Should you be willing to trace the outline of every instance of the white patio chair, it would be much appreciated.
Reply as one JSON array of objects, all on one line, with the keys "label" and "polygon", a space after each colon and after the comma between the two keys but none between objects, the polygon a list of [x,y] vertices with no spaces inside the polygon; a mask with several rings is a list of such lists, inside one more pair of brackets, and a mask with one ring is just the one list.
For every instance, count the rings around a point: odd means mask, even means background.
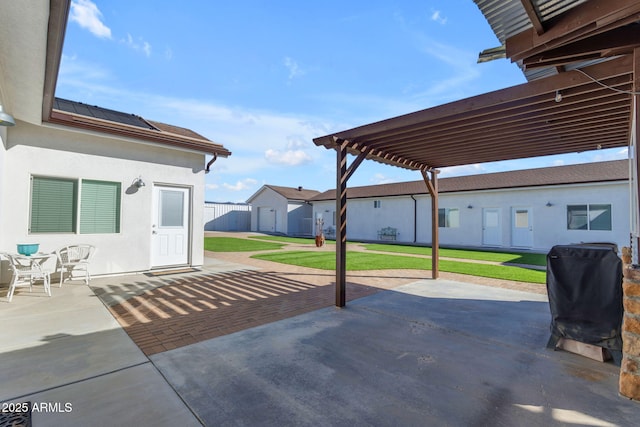
[{"label": "white patio chair", "polygon": [[[95,247],[91,245],[80,244],[78,245],[70,245],[56,250],[59,266],[60,264],[60,280],[59,287],[61,287],[64,281],[73,279],[73,271],[80,271],[84,273],[84,278],[85,284],[89,284],[90,278],[89,267],[90,261],[95,251]],[[65,272],[68,274],[65,280]]]},{"label": "white patio chair", "polygon": [[10,303],[17,286],[29,286],[31,293],[33,286],[36,281],[42,280],[46,294],[51,297],[50,282],[50,272],[44,268],[43,264],[49,259],[46,257],[34,257],[18,256],[6,253],[3,254],[9,261],[12,272],[12,278],[7,296]]}]

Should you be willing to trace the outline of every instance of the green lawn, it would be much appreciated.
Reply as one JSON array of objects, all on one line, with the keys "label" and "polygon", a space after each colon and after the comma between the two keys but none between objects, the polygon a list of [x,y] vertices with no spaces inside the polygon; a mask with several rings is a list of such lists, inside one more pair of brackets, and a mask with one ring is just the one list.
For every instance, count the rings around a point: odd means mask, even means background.
[{"label": "green lawn", "polygon": [[204,245],[204,249],[208,251],[221,252],[246,252],[268,250],[275,250],[280,249],[286,244],[284,244],[239,238],[225,237],[205,237]]},{"label": "green lawn", "polygon": [[270,241],[276,241],[290,243],[304,244],[315,245],[315,238],[301,238],[282,236],[256,235],[258,236],[249,236],[249,238]]},{"label": "green lawn", "polygon": [[[279,251],[288,243],[314,244],[314,239],[294,238],[275,236],[256,236],[250,239],[227,237],[206,237],[204,244],[205,250],[217,252],[278,251],[254,255],[254,258],[305,267],[329,270],[335,270],[335,251]],[[396,254],[385,254],[351,251],[347,252],[347,271],[354,271],[388,269],[413,269],[430,270],[431,263],[430,259],[399,255],[403,253],[425,255],[431,255],[431,248],[425,247],[395,245],[365,244],[366,249],[398,253]],[[507,280],[545,284],[547,272],[519,267],[446,260],[440,259],[440,271]],[[502,262],[514,262],[532,265],[546,265],[546,256],[542,254],[524,254],[466,250],[440,249],[441,257],[445,257]]]},{"label": "green lawn", "polygon": [[[517,267],[472,263],[444,260],[439,260],[440,271],[500,279],[545,284],[546,280],[546,272]],[[347,271],[355,271],[385,269],[417,269],[428,270],[432,267],[430,260],[422,258],[360,252],[351,251],[346,254],[347,261],[346,265]],[[254,255],[252,258],[305,267],[329,270],[335,270],[335,252],[285,251]]]},{"label": "green lawn", "polygon": [[[451,258],[456,258],[474,260],[482,260],[486,261],[516,263],[529,265],[546,266],[546,254],[530,253],[497,252],[491,251],[452,249],[440,248],[440,257]],[[400,245],[378,244],[365,244],[362,246],[369,250],[399,253],[414,254],[431,256],[431,247]]]}]

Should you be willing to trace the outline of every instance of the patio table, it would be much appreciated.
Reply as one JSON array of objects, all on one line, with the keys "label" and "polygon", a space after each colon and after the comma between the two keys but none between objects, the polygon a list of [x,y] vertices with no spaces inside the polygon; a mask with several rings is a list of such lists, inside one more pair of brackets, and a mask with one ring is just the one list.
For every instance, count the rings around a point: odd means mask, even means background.
[{"label": "patio table", "polygon": [[35,280],[42,279],[46,294],[51,297],[50,284],[50,272],[44,268],[44,264],[56,254],[48,253],[37,253],[29,255],[15,254],[6,254],[10,259],[12,266],[14,277],[11,283],[8,298],[11,301],[15,288],[21,280],[29,280],[24,285],[28,283],[31,288]]}]

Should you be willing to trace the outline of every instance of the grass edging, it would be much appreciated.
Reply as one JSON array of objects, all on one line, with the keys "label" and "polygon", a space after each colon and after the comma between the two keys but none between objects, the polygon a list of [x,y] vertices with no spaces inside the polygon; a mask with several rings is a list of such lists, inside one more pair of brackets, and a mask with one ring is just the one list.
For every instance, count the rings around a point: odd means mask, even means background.
[{"label": "grass edging", "polygon": [[[542,284],[546,283],[546,272],[519,267],[446,260],[439,260],[440,271],[475,276],[514,281]],[[378,270],[391,269],[408,269],[431,270],[431,260],[422,258],[359,252],[352,251],[346,254],[347,263],[346,267],[348,271]],[[284,251],[253,255],[252,258],[309,268],[315,268],[325,270],[335,270],[335,252]]]}]

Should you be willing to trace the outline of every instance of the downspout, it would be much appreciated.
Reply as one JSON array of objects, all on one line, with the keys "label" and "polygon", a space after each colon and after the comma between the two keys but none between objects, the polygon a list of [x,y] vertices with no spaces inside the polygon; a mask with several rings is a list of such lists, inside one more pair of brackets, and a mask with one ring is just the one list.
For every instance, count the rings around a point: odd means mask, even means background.
[{"label": "downspout", "polygon": [[212,158],[207,164],[205,169],[205,173],[209,173],[210,172],[210,168],[213,163],[217,160],[217,154],[215,153],[213,153],[213,157]]},{"label": "downspout", "polygon": [[413,243],[416,243],[417,241],[417,201],[414,196],[415,195],[410,195],[414,202],[414,223],[413,232],[414,236],[413,239]]}]

